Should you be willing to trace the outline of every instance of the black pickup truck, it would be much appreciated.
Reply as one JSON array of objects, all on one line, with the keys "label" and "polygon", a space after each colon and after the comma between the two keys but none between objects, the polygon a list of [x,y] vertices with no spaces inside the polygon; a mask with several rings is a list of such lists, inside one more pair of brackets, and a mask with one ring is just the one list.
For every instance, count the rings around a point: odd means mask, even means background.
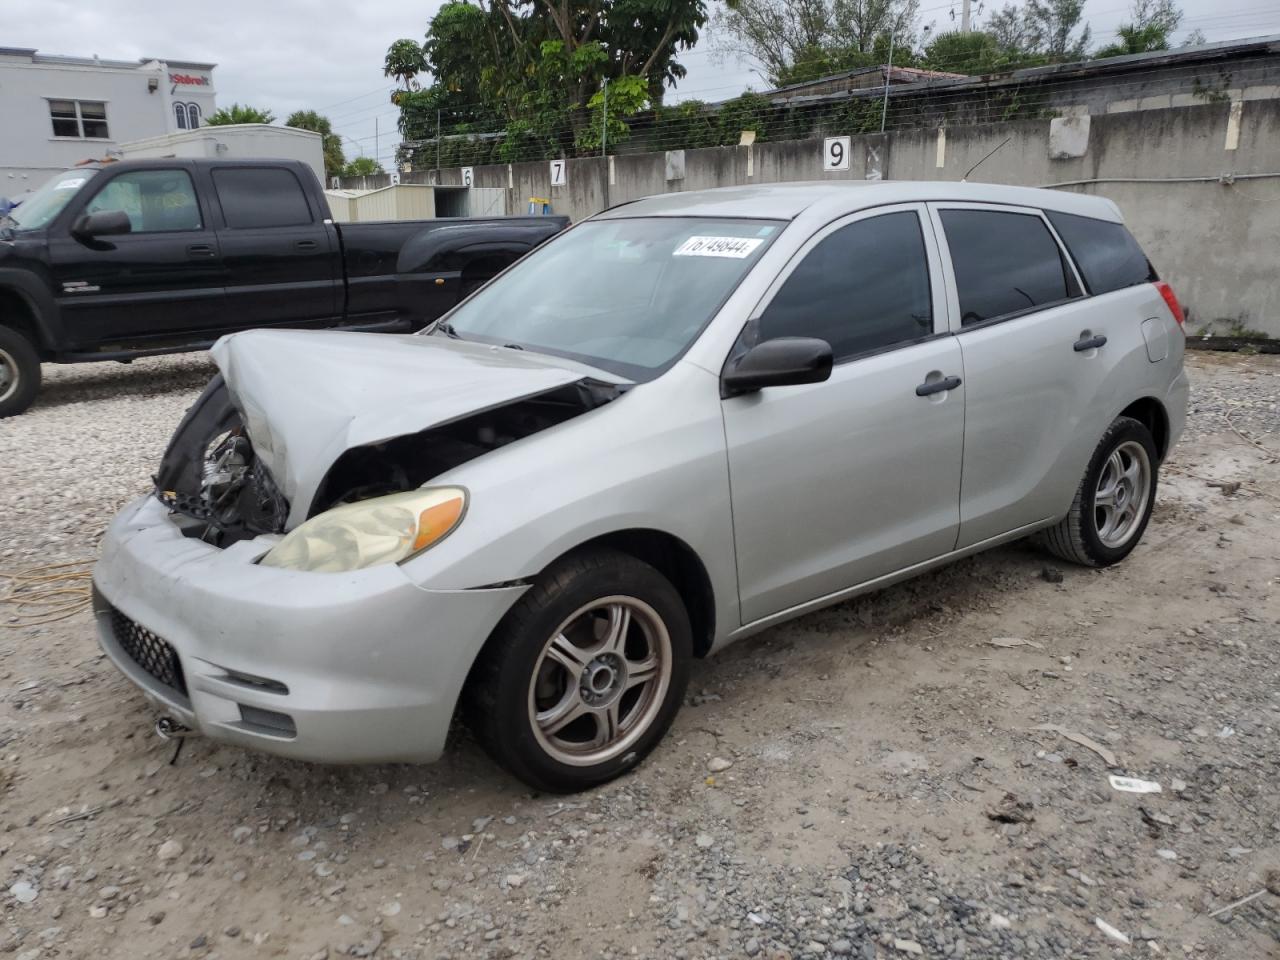
[{"label": "black pickup truck", "polygon": [[406,332],[425,326],[510,263],[566,226],[568,219],[556,216],[334,223],[325,196],[309,165],[296,161],[161,159],[86,164],[56,175],[0,221],[0,418],[20,413],[33,402],[40,384],[40,362],[126,361],[139,356],[204,349],[222,334],[253,327],[311,327]]}]

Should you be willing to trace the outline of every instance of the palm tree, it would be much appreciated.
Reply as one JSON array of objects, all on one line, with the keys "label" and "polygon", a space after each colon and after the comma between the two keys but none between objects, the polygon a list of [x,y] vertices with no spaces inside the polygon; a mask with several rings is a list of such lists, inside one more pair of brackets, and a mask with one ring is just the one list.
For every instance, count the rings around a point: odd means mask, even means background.
[{"label": "palm tree", "polygon": [[234,103],[229,107],[221,108],[207,118],[205,123],[211,125],[253,124],[251,123],[268,124],[273,123],[275,118],[271,111]]}]

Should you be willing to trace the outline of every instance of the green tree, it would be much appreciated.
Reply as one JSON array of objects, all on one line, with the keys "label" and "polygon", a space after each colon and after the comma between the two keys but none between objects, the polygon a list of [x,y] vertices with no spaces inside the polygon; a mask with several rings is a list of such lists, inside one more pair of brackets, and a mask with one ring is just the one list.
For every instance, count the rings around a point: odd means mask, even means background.
[{"label": "green tree", "polygon": [[204,120],[207,125],[219,125],[250,124],[254,123],[267,124],[274,123],[275,118],[271,111],[234,103],[229,107],[221,108]]},{"label": "green tree", "polygon": [[[471,155],[489,152],[506,161],[598,150],[604,83],[610,84],[609,127],[621,138],[627,125],[622,112],[660,104],[663,91],[686,76],[678,54],[694,45],[708,17],[706,0],[454,0],[443,5],[432,19],[420,51],[432,83],[420,89],[397,90],[393,97],[400,109],[400,128],[407,144],[401,155],[419,154],[443,162],[446,149]],[[394,60],[398,64],[407,56],[400,40],[388,52],[388,76]],[[504,136],[496,147],[482,136],[501,130]]]},{"label": "green tree", "polygon": [[733,0],[717,20],[723,38],[718,47],[722,54],[755,62],[762,76],[773,86],[802,82],[833,73],[886,62],[892,33],[895,64],[906,65],[915,39],[919,0]]},{"label": "green tree", "polygon": [[324,161],[326,174],[331,177],[342,175],[346,162],[340,136],[334,133],[329,119],[312,110],[296,111],[285,120],[285,126],[321,133]]},{"label": "green tree", "polygon": [[395,78],[398,83],[403,83],[406,90],[410,89],[418,75],[426,71],[427,65],[424,53],[421,47],[413,39],[400,39],[393,42],[389,48],[384,63],[384,75]]},{"label": "green tree", "polygon": [[1092,29],[1086,24],[1082,25],[1084,0],[1028,0],[1025,15],[1037,40],[1037,50],[1045,55],[1050,62],[1063,62],[1083,59],[1087,54]]},{"label": "green tree", "polygon": [[953,31],[940,34],[926,46],[920,65],[930,69],[972,75],[984,74],[1044,63],[1044,55],[1013,45],[1006,45],[996,33],[989,31],[972,31],[967,33]]},{"label": "green tree", "polygon": [[1121,25],[1117,32],[1118,41],[1098,50],[1093,56],[1101,58],[1169,49],[1171,35],[1182,21],[1183,13],[1171,0],[1136,0],[1130,11],[1131,21]]},{"label": "green tree", "polygon": [[365,156],[360,156],[351,160],[341,171],[341,175],[347,177],[355,177],[376,175],[385,173],[383,167],[376,159]]}]

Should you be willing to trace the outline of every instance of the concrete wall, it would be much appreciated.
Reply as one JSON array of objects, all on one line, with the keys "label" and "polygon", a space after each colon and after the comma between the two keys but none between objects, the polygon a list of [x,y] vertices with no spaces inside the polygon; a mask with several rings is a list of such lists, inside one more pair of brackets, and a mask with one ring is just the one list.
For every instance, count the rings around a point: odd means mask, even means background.
[{"label": "concrete wall", "polygon": [[[1280,100],[1233,101],[1203,105],[946,129],[915,129],[853,138],[849,171],[823,173],[821,139],[673,152],[568,160],[565,186],[552,187],[548,162],[474,167],[475,185],[507,189],[509,211],[522,213],[530,197],[550,198],[554,211],[577,221],[610,206],[648,195],[738,184],[842,178],[958,180],[987,153],[1000,147],[969,179],[976,181],[1041,186],[1082,180],[1090,183],[1057,187],[1105,196],[1115,200],[1160,273],[1172,283],[1190,312],[1189,332],[1210,324],[1220,333],[1235,324],[1280,338]],[[461,185],[460,168],[406,173],[405,178]],[[1207,182],[1179,182],[1179,178],[1208,178]],[[1256,173],[1271,177],[1239,179]]]}]

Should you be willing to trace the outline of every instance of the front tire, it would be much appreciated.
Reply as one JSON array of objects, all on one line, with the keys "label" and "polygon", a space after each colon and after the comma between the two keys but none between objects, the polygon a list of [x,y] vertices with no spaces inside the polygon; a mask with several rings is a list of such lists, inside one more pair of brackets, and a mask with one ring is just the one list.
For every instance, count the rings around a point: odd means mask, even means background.
[{"label": "front tire", "polygon": [[22,413],[34,402],[41,383],[41,368],[39,356],[31,343],[25,336],[7,327],[0,327],[0,419]]},{"label": "front tire", "polygon": [[692,630],[679,593],[657,569],[625,553],[601,550],[570,557],[548,570],[504,618],[478,658],[464,694],[464,715],[480,743],[501,766],[537,790],[560,793],[575,792],[606,782],[634,767],[661,740],[679,708],[687,686],[692,652]]},{"label": "front tire", "polygon": [[1154,504],[1157,486],[1158,454],[1149,430],[1140,422],[1128,417],[1119,417],[1110,426],[1100,441],[1077,490],[1070,510],[1065,518],[1042,534],[1041,541],[1052,553],[1067,561],[1091,567],[1109,566],[1125,558],[1138,544],[1148,523]]}]

